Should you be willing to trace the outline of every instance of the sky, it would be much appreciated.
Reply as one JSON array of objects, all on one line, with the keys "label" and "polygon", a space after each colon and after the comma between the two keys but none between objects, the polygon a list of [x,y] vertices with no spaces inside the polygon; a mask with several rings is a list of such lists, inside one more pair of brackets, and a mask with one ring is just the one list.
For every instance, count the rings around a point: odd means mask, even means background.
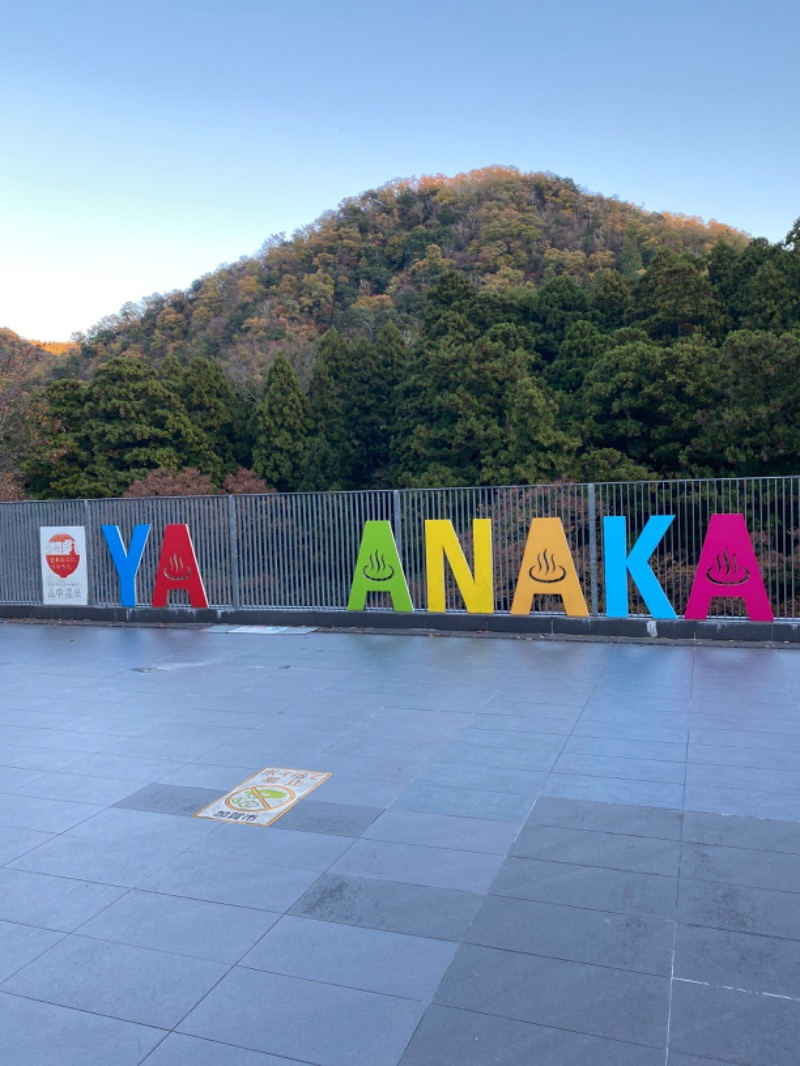
[{"label": "sky", "polygon": [[0,145],[0,326],[37,340],[66,340],[145,295],[182,288],[222,264],[256,252],[268,237],[307,225],[348,197],[400,177],[456,173],[496,164],[570,177],[581,187],[645,207],[721,221],[772,241],[782,240],[800,213],[800,79],[797,61],[800,7],[795,0],[671,0],[407,1],[393,5],[357,0],[214,0],[74,0],[41,0],[35,6],[0,0]]}]

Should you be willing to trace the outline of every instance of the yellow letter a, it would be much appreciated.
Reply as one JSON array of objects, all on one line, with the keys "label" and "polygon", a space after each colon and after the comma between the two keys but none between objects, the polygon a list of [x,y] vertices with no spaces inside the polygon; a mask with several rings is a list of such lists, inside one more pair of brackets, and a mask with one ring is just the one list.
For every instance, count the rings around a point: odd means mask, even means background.
[{"label": "yellow letter a", "polygon": [[427,589],[427,609],[432,612],[445,612],[445,580],[444,559],[447,558],[468,612],[473,613],[492,613],[494,609],[494,593],[491,519],[473,519],[473,532],[474,577],[471,572],[451,522],[447,520],[425,520],[425,533]]},{"label": "yellow letter a", "polygon": [[585,617],[589,614],[561,521],[557,518],[536,518],[531,524],[510,613],[514,615],[525,615],[530,613],[534,595],[556,595],[561,598],[567,615]]}]

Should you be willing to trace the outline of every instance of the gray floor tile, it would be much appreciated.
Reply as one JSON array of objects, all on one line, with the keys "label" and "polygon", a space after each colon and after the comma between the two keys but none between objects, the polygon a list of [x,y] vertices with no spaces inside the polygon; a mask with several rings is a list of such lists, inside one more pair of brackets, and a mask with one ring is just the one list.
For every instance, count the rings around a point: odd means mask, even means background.
[{"label": "gray floor tile", "polygon": [[163,1028],[172,1028],[225,974],[227,967],[217,963],[72,935],[62,940],[3,984],[2,991],[120,1019]]},{"label": "gray floor tile", "polygon": [[218,827],[213,821],[188,818],[180,816],[112,807],[103,811],[75,827],[71,832],[71,836],[100,844],[115,844],[126,845],[132,852],[139,846],[163,847],[179,850],[189,847],[215,831]]},{"label": "gray floor tile", "polygon": [[630,758],[568,753],[560,756],[554,767],[554,772],[566,774],[673,783],[683,784],[685,776],[685,767],[683,763],[642,758]]},{"label": "gray floor tile", "polygon": [[155,893],[136,891],[127,894],[80,928],[80,935],[222,963],[235,964],[272,926],[279,917],[266,911],[214,903]]},{"label": "gray floor tile", "polygon": [[98,1066],[137,1066],[147,1054],[163,1037],[163,1031],[89,1013],[0,993],[0,1045],[3,1050],[3,1066]]},{"label": "gray floor tile", "polygon": [[800,942],[750,934],[692,926],[680,925],[677,930],[675,968],[675,976],[705,983],[772,995],[791,997],[800,1000]]},{"label": "gray floor tile", "polygon": [[101,806],[82,803],[66,802],[50,799],[17,795],[6,795],[0,803],[0,831],[6,827],[26,829],[50,833],[61,833],[77,825],[103,810]]},{"label": "gray floor tile", "polygon": [[123,890],[119,888],[6,868],[0,870],[0,920],[57,931],[70,932],[98,913],[122,895]]},{"label": "gray floor tile", "polygon": [[565,753],[604,756],[615,758],[662,760],[683,763],[686,757],[686,745],[682,743],[673,743],[654,741],[585,736],[570,736],[564,747]]},{"label": "gray floor tile", "polygon": [[450,942],[330,922],[288,916],[281,919],[241,961],[242,966],[339,985],[426,1001],[432,997],[455,954],[456,945]]},{"label": "gray floor tile", "polygon": [[138,887],[146,891],[279,913],[287,911],[319,876],[317,871],[307,870],[242,861],[226,857],[215,858],[193,852],[186,852],[168,862],[155,873],[142,879]]},{"label": "gray floor tile", "polygon": [[800,855],[684,842],[681,848],[681,876],[701,880],[706,880],[790,892],[800,892]]},{"label": "gray floor tile", "polygon": [[5,827],[0,832],[0,866],[10,862],[45,843],[53,838],[53,834],[27,829],[22,829]]},{"label": "gray floor tile", "polygon": [[159,778],[157,783],[167,785],[177,785],[193,788],[216,790],[218,794],[226,793],[259,771],[261,767],[251,764],[240,766],[219,766],[196,762],[191,762]]},{"label": "gray floor tile", "polygon": [[762,769],[779,769],[800,772],[800,752],[786,752],[750,747],[737,747],[694,744],[690,742],[687,751],[688,762],[736,767],[754,767]]},{"label": "gray floor tile", "polygon": [[101,778],[106,777],[118,780],[128,780],[142,784],[158,780],[164,776],[179,769],[188,760],[148,759],[129,756],[103,753],[83,757],[69,764],[71,773],[95,776]]},{"label": "gray floor tile", "polygon": [[501,856],[391,842],[361,839],[353,842],[346,853],[331,866],[331,874],[376,879],[479,893],[487,892],[503,862]]},{"label": "gray floor tile", "polygon": [[491,890],[493,894],[611,912],[674,920],[676,912],[677,878],[658,875],[515,857],[508,857]]},{"label": "gray floor tile", "polygon": [[800,773],[792,771],[776,769],[760,769],[753,767],[728,766],[699,763],[691,763],[687,768],[687,785],[762,791],[772,791],[793,795],[798,801],[798,807],[800,810]]},{"label": "gray floor tile", "polygon": [[506,730],[492,730],[488,729],[472,730],[462,730],[456,739],[456,743],[460,746],[474,746],[482,748],[496,747],[505,750],[512,750],[538,752],[557,752],[562,749],[564,742],[564,736],[555,734],[527,732],[523,733],[511,733]]},{"label": "gray floor tile", "polygon": [[670,984],[668,978],[526,954],[463,944],[435,996],[437,1003],[466,1010],[495,1015],[581,1033],[661,1048],[666,1045]]},{"label": "gray floor tile", "polygon": [[375,820],[382,813],[383,807],[360,806],[355,804],[326,802],[308,798],[293,807],[274,824],[274,829],[308,832],[316,834],[328,834],[352,838],[360,836]]},{"label": "gray floor tile", "polygon": [[517,825],[493,821],[405,810],[394,808],[382,813],[363,834],[364,839],[386,840],[438,848],[446,848],[490,854],[505,855],[517,835]]},{"label": "gray floor tile", "polygon": [[323,875],[291,909],[293,915],[416,935],[445,940],[461,940],[466,934],[481,904],[482,896],[467,892],[333,875],[329,873]]},{"label": "gray floor tile", "polygon": [[678,920],[683,923],[757,934],[800,940],[800,894],[680,878],[678,898]]},{"label": "gray floor tile", "polygon": [[675,923],[659,920],[497,896],[491,896],[486,900],[465,938],[468,943],[539,955],[663,976],[670,974]]},{"label": "gray floor tile", "polygon": [[[351,1066],[355,1062],[369,1062],[371,1066],[395,1066],[422,1016],[425,1007],[420,1002],[251,970],[236,969],[227,976],[180,1025],[180,1032],[223,1041],[235,1041],[252,1049],[318,1063],[322,1066]],[[250,1005],[254,1001],[260,1004],[256,1012]]]},{"label": "gray floor tile", "polygon": [[3,766],[0,764],[0,794],[17,792],[30,785],[42,777],[42,771]]},{"label": "gray floor tile", "polygon": [[527,748],[503,747],[496,746],[486,747],[473,743],[464,743],[457,741],[444,748],[436,757],[436,765],[453,765],[495,768],[495,771],[518,770],[537,772],[550,770],[556,761],[561,745],[557,737],[543,746],[543,750],[532,750]]},{"label": "gray floor tile", "polygon": [[647,1066],[664,1066],[664,1051],[602,1039],[507,1019],[434,1005],[426,1013],[399,1066],[525,1066]]},{"label": "gray floor tile", "polygon": [[192,853],[218,858],[227,858],[309,870],[323,871],[330,867],[352,844],[352,839],[335,835],[287,830],[279,832],[274,826],[222,825],[192,848]]},{"label": "gray floor tile", "polygon": [[681,840],[681,814],[677,811],[638,805],[622,804],[550,797],[540,797],[532,812],[528,823],[550,825],[591,831],[674,840]]},{"label": "gray floor tile", "polygon": [[89,840],[69,834],[62,834],[10,863],[7,868],[122,887],[133,887],[144,877],[154,872],[175,856],[175,848],[151,846],[140,843],[132,847],[123,840],[105,841]]},{"label": "gray floor tile", "polygon": [[298,1059],[291,1060],[184,1035],[172,1033],[143,1061],[142,1066],[304,1066]]},{"label": "gray floor tile", "polygon": [[513,856],[635,872],[677,877],[679,866],[680,842],[660,839],[542,825],[529,821],[522,829],[510,852]]},{"label": "gray floor tile", "polygon": [[80,753],[64,751],[47,750],[18,743],[7,743],[0,746],[0,765],[48,772],[62,769],[75,763],[82,757]]},{"label": "gray floor tile", "polygon": [[463,788],[449,788],[432,784],[412,784],[395,803],[394,808],[465,817],[473,816],[477,818],[519,823],[527,816],[531,808],[535,794],[524,796],[511,793],[490,792],[486,790],[474,791]]},{"label": "gray floor tile", "polygon": [[107,779],[100,779],[85,775],[72,774],[68,772],[54,772],[38,776],[35,782],[16,790],[19,794],[59,800],[103,806],[108,806],[129,795],[135,787],[131,781]]},{"label": "gray floor tile", "polygon": [[612,778],[569,775],[553,772],[543,788],[543,795],[562,798],[584,799],[589,801],[639,805],[666,808],[681,809],[683,805],[683,784],[677,784]]},{"label": "gray floor tile", "polygon": [[676,981],[674,985],[670,1032],[670,1045],[675,1051],[750,1066],[796,1066],[800,1044],[800,1002],[786,1000],[744,992]]},{"label": "gray floor tile", "polygon": [[575,728],[574,735],[604,738],[612,738],[661,742],[671,744],[686,744],[689,730],[685,727],[659,723],[646,720],[639,721],[611,720],[595,721],[582,719]]},{"label": "gray floor tile", "polygon": [[4,981],[46,951],[60,940],[64,934],[32,927],[0,921],[0,982]]},{"label": "gray floor tile", "polygon": [[167,784],[159,782],[148,785],[141,789],[128,795],[114,804],[116,808],[139,811],[190,817],[206,806],[220,798],[220,792],[216,790]]},{"label": "gray floor tile", "polygon": [[480,792],[489,791],[493,792],[514,793],[534,799],[541,789],[546,776],[541,772],[513,769],[499,769],[494,767],[433,762],[415,779],[415,785],[431,785],[440,787],[473,789]]},{"label": "gray floor tile", "polygon": [[785,793],[724,788],[713,786],[687,785],[685,792],[685,809],[713,813],[770,819],[783,819],[789,821],[797,821],[800,816],[800,797]]},{"label": "gray floor tile", "polygon": [[[469,731],[484,729],[509,731],[512,735],[519,732],[550,733],[566,736],[570,734],[579,716],[577,711],[570,716],[559,715],[555,713],[548,715],[543,708],[532,705],[524,715],[509,713],[483,713],[475,715],[467,727]],[[508,705],[504,708],[508,711]]]},{"label": "gray floor tile", "polygon": [[787,853],[800,854],[800,824],[749,817],[723,816],[715,814],[685,811],[683,823],[683,840],[697,843]]},{"label": "gray floor tile", "polygon": [[730,1064],[725,1063],[720,1060],[703,1057],[698,1057],[691,1055],[685,1055],[671,1050],[669,1055],[668,1066],[730,1066]]}]

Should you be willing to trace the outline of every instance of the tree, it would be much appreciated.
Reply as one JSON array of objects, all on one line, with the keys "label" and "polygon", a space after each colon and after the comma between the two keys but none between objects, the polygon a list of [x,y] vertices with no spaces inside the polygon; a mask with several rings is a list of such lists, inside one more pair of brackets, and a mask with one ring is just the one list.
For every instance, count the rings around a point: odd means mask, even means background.
[{"label": "tree", "polygon": [[131,483],[123,494],[125,498],[205,496],[218,494],[218,490],[209,477],[195,468],[187,467],[178,470],[162,467],[151,471],[142,478]]},{"label": "tree", "polygon": [[653,259],[646,270],[633,287],[631,304],[626,317],[630,324],[639,325],[654,339],[668,341],[680,339],[701,328],[713,336],[718,335],[726,325],[724,312],[699,261],[692,256],[679,254],[670,249],[662,249]]},{"label": "tree", "polygon": [[278,352],[271,367],[267,378],[264,395],[255,412],[255,444],[253,452],[253,463],[255,471],[280,492],[291,491],[300,487],[306,471],[310,422],[307,402],[301,391],[297,377],[285,356]]},{"label": "tree", "polygon": [[183,369],[178,382],[178,393],[194,425],[204,438],[204,448],[202,453],[195,457],[198,467],[211,477],[215,484],[221,484],[223,477],[236,468],[233,449],[233,432],[235,397],[219,362],[199,356]]}]

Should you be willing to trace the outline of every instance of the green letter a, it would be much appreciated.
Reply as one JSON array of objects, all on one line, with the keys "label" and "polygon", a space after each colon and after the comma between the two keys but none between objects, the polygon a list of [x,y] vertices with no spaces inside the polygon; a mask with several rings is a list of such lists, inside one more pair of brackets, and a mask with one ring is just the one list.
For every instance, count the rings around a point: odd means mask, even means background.
[{"label": "green letter a", "polygon": [[373,591],[385,592],[390,594],[394,611],[414,612],[404,572],[399,557],[391,526],[388,521],[367,521],[364,526],[348,603],[348,610],[364,610],[368,592]]}]

